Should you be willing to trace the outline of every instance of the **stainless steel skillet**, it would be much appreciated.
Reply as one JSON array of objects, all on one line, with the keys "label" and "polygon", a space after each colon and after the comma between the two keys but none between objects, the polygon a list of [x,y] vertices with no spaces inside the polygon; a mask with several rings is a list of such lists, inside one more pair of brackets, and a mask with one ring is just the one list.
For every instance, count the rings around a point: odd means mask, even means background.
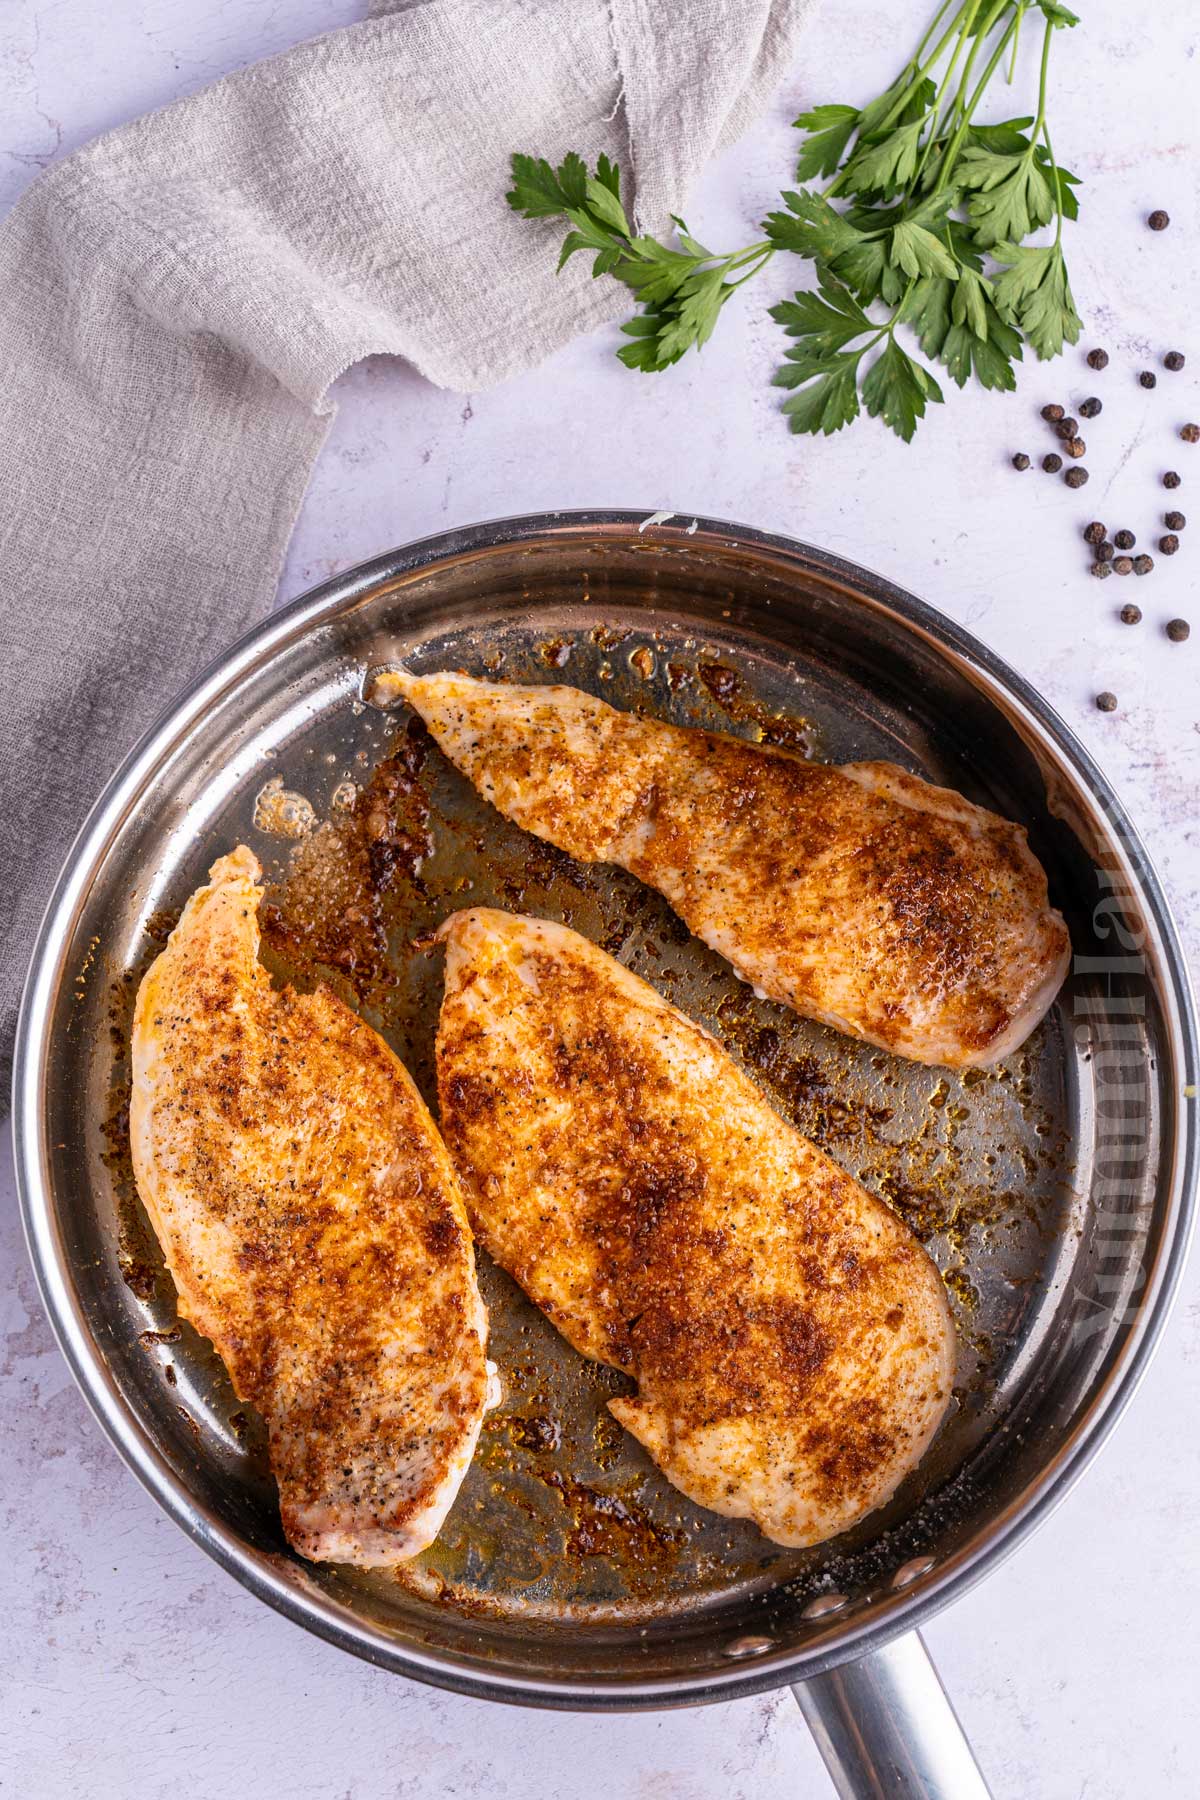
[{"label": "stainless steel skillet", "polygon": [[[985,1573],[1065,1494],[1132,1392],[1162,1323],[1184,1254],[1196,1177],[1196,1034],[1184,965],[1158,883],[1117,800],[1082,748],[1028,686],[965,633],[886,581],[816,549],[723,523],[613,512],[548,515],[472,527],[396,551],[313,590],[241,641],[154,727],[98,801],[52,897],[26,990],[14,1083],[18,1168],[30,1249],[62,1349],[99,1419],[138,1476],[191,1535],[256,1593],[297,1621],[380,1665],[473,1695],[540,1705],[613,1709],[695,1703],[792,1683],[843,1794],[967,1796],[985,1792],[915,1627]],[[279,972],[339,984],[387,1034],[427,1088],[440,976],[435,956],[410,945],[464,898],[569,919],[719,1033],[784,1112],[905,1215],[943,1268],[958,1317],[962,1359],[953,1412],[921,1470],[884,1512],[830,1546],[795,1553],[687,1504],[610,1423],[603,1404],[622,1378],[583,1364],[495,1269],[482,1271],[506,1393],[439,1542],[402,1581],[300,1563],[284,1545],[257,1422],[243,1414],[208,1346],[175,1320],[172,1293],[132,1192],[123,1137],[124,1042],[134,987],[172,915],[217,853],[249,840],[278,884],[269,931]],[[624,705],[774,741],[802,742],[829,760],[887,756],[1026,823],[1073,933],[1075,969],[1049,1022],[1008,1065],[981,1078],[904,1065],[757,1001],[638,884],[608,870],[582,870],[501,822],[399,716],[363,703],[371,669],[402,657],[408,664],[576,683]],[[313,844],[360,852],[364,892],[323,912]],[[270,801],[282,788],[331,822],[315,840],[283,837],[305,808]],[[350,913],[368,918],[371,941],[341,929]]]}]

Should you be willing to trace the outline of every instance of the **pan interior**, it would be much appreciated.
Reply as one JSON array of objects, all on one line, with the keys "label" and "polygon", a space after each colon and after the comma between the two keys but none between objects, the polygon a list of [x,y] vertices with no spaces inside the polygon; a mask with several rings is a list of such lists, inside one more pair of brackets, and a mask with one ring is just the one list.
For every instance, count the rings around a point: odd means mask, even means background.
[{"label": "pan interior", "polygon": [[[1152,1240],[1160,1142],[1150,1091],[1162,1028],[1152,983],[1124,1019],[1120,1137],[1131,1145],[1121,1206],[1133,1220],[1116,1260],[1094,1192],[1112,1099],[1097,1087],[1109,1029],[1090,1000],[1100,978],[1079,972],[1032,1041],[996,1069],[955,1073],[910,1065],[760,1001],[646,889],[614,869],[580,866],[504,822],[454,770],[405,711],[374,704],[371,672],[392,663],[528,682],[568,681],[623,708],[800,748],[829,761],[888,759],[1025,823],[1080,953],[1097,948],[1098,853],[1062,815],[1061,777],[1030,751],[1015,720],[920,632],[849,593],[834,573],[763,564],[709,537],[670,545],[632,538],[500,546],[380,582],[235,683],[164,763],[108,848],[64,959],[46,1123],[56,1198],[80,1302],[119,1386],[189,1494],[300,1595],[317,1596],[371,1636],[371,1654],[428,1649],[466,1669],[602,1685],[715,1670],[727,1658],[818,1645],[831,1628],[830,1594],[838,1623],[874,1615],[901,1569],[943,1563],[1016,1498],[1084,1404],[1121,1338],[1123,1299]],[[246,841],[267,870],[266,961],[278,980],[327,980],[382,1031],[435,1105],[431,1051],[441,984],[440,955],[419,941],[454,908],[481,903],[563,920],[611,952],[723,1040],[782,1113],[909,1222],[943,1272],[958,1328],[960,1369],[949,1418],[922,1466],[884,1510],[833,1544],[796,1552],[691,1504],[665,1481],[605,1409],[625,1378],[580,1358],[484,1255],[480,1271],[504,1393],[438,1543],[396,1576],[300,1564],[283,1542],[260,1423],[239,1404],[211,1347],[176,1320],[172,1287],[133,1189],[125,1134],[129,1020],[137,981],[212,859]],[[1131,931],[1137,909],[1117,896]]]}]

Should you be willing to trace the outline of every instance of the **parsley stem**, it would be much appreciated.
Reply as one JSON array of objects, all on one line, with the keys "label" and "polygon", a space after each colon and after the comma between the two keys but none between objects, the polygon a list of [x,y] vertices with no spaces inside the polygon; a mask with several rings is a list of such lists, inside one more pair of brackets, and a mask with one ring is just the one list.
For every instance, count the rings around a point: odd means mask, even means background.
[{"label": "parsley stem", "polygon": [[1052,150],[1048,129],[1043,122],[1042,135],[1052,167],[1055,191],[1057,219],[1056,224],[1055,247],[1058,248],[1061,244],[1064,214],[1063,205],[1063,189],[1061,175]]},{"label": "parsley stem", "polygon": [[1018,5],[1012,42],[1012,52],[1007,77],[1007,84],[1011,86],[1015,78],[1018,51],[1022,19],[1027,8],[1027,0],[1018,0]]},{"label": "parsley stem", "polygon": [[1051,41],[1054,29],[1053,21],[1048,19],[1046,24],[1043,43],[1040,70],[1037,115],[1030,136],[1034,141],[1043,128],[1046,114],[1048,65]]},{"label": "parsley stem", "polygon": [[726,284],[730,290],[736,289],[754,277],[775,254],[775,246],[765,239],[726,261],[726,276],[749,260],[751,266],[737,280],[727,280]]},{"label": "parsley stem", "polygon": [[912,59],[913,65],[918,65],[926,47],[950,6],[955,4],[957,0],[943,0],[930,24],[919,43]]},{"label": "parsley stem", "polygon": [[1063,191],[1061,177],[1053,152],[1046,121],[1047,86],[1049,55],[1054,26],[1053,20],[1048,18],[1045,30],[1041,58],[1037,115],[1030,136],[1031,144],[1035,144],[1040,133],[1044,142],[1051,166],[1054,184],[1056,211],[1056,233],[1054,242],[1056,250],[1061,244],[1063,220]]},{"label": "parsley stem", "polygon": [[993,4],[978,31],[975,43],[964,68],[959,93],[960,116],[956,127],[947,145],[934,189],[935,194],[943,189],[956,162],[972,118],[1001,59],[1019,24],[1020,12],[1016,12],[1000,37],[976,86],[965,101],[974,62],[1000,14],[1012,0],[993,0]]},{"label": "parsley stem", "polygon": [[[1020,15],[1018,11],[1009,22],[994,49],[975,88],[965,106],[963,124],[968,123],[978,106],[1005,51],[1019,24]],[[996,0],[979,31],[975,48],[972,54],[972,61],[991,31],[1000,14],[1012,0]],[[963,88],[964,93],[970,73],[970,62],[964,71]]]},{"label": "parsley stem", "polygon": [[932,128],[924,146],[908,190],[909,194],[917,189],[931,150],[939,139],[939,116],[945,93],[956,71],[959,59],[966,43],[981,0],[971,0],[962,13],[958,39],[951,59],[936,93],[930,111]]}]

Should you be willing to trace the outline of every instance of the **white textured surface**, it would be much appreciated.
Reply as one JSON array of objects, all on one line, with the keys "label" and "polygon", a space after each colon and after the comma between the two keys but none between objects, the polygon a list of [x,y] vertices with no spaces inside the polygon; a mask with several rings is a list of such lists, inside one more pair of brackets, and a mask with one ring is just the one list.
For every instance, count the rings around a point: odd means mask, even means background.
[{"label": "white textured surface", "polygon": [[[1037,683],[1091,747],[1134,811],[1168,887],[1194,964],[1200,943],[1200,611],[1194,545],[1146,581],[1089,582],[1076,526],[1093,516],[1157,537],[1161,469],[1178,466],[1186,483],[1172,502],[1200,516],[1200,448],[1179,444],[1174,428],[1200,413],[1200,345],[1183,334],[1194,309],[1200,20],[1189,0],[1091,0],[1087,29],[1057,43],[1052,110],[1056,149],[1089,184],[1068,254],[1087,333],[1080,350],[1049,370],[1027,368],[1017,397],[955,392],[909,450],[869,423],[830,441],[789,440],[767,383],[779,343],[763,307],[789,284],[780,265],[727,316],[702,360],[650,381],[619,369],[606,337],[578,343],[530,376],[483,395],[442,394],[383,361],[354,370],[340,385],[341,411],[303,511],[283,585],[285,596],[393,543],[491,515],[562,506],[621,504],[706,512],[809,538],[886,571],[971,628]],[[631,1796],[641,1800],[789,1800],[831,1792],[788,1695],[691,1712],[604,1720],[504,1710],[431,1692],[354,1663],[270,1614],[193,1548],[132,1481],[91,1422],[54,1347],[27,1272],[7,1173],[1,1204],[0,1498],[6,1547],[0,1574],[0,1791],[28,1797],[186,1792],[197,1800],[230,1800],[248,1791],[314,1800]],[[1152,1800],[1193,1790],[1200,1743],[1197,1705],[1200,1289],[1192,1273],[1149,1379],[1109,1445],[1059,1514],[996,1575],[934,1623],[927,1636],[997,1794],[1037,1800]],[[53,154],[317,30],[356,18],[355,0],[116,0],[6,0],[0,15],[0,205],[10,202]],[[790,168],[789,120],[803,102],[866,98],[925,24],[926,0],[864,0],[853,9],[852,45],[839,0],[823,0],[775,112],[707,176],[689,218],[709,242],[745,242]],[[1092,483],[1079,497],[1036,470],[1016,476],[1007,455],[1046,448],[1038,406],[1097,392],[1104,415],[1086,427]],[[1174,345],[1190,353],[1189,369],[1143,394],[1134,374]],[[1165,618],[1191,613],[1198,634],[1184,647],[1162,637]],[[1110,349],[1109,371],[1093,378],[1080,354],[1092,342]],[[1172,231],[1155,237],[1140,222],[1155,204],[1172,212]],[[1090,708],[1099,687],[1119,694],[1120,712],[1105,718]],[[1147,617],[1131,631],[1114,614],[1133,597]]]}]

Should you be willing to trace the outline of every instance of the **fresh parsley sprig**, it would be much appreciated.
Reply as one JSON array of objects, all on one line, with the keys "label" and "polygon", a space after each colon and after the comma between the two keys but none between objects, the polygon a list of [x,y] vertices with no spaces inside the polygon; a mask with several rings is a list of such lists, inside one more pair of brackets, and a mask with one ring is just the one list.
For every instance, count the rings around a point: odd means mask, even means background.
[{"label": "fresh parsley sprig", "polygon": [[[563,217],[569,224],[558,267],[580,250],[592,254],[594,276],[612,276],[634,291],[639,309],[621,328],[630,341],[617,352],[627,367],[660,370],[708,342],[725,302],[781,251],[813,262],[818,286],[770,309],[793,343],[773,381],[789,393],[781,407],[794,431],[831,434],[866,410],[909,441],[928,405],[944,399],[935,376],[897,340],[902,329],[961,387],[972,377],[986,388],[1013,389],[1025,342],[1045,360],[1081,334],[1062,249],[1062,222],[1077,217],[1076,177],[1055,161],[1046,121],[1049,56],[1054,33],[1079,21],[1060,0],[944,0],[912,58],[889,88],[861,110],[841,103],[816,106],[795,120],[805,135],[796,166],[799,185],[763,223],[764,238],[730,254],[714,253],[693,237],[679,217],[672,244],[635,232],[625,211],[618,167],[602,155],[593,175],[573,152],[555,169],[545,160],[514,154],[509,204],[527,218]],[[976,123],[975,113],[1006,56],[1012,81],[1023,19],[1039,13],[1044,29],[1036,113],[991,124]],[[1053,242],[1024,242],[1053,224]]]},{"label": "fresh parsley sprig", "polygon": [[772,255],[772,245],[762,242],[730,255],[715,255],[690,235],[683,220],[671,215],[679,235],[675,247],[633,232],[621,202],[619,169],[602,154],[594,177],[579,156],[570,152],[556,171],[547,161],[517,154],[512,157],[513,188],[507,197],[510,205],[528,218],[565,215],[571,226],[560,251],[559,269],[579,250],[594,253],[593,276],[612,275],[635,291],[642,310],[621,328],[633,341],[617,353],[626,366],[644,370],[665,369],[691,348],[701,348],[711,334],[724,303]]}]

